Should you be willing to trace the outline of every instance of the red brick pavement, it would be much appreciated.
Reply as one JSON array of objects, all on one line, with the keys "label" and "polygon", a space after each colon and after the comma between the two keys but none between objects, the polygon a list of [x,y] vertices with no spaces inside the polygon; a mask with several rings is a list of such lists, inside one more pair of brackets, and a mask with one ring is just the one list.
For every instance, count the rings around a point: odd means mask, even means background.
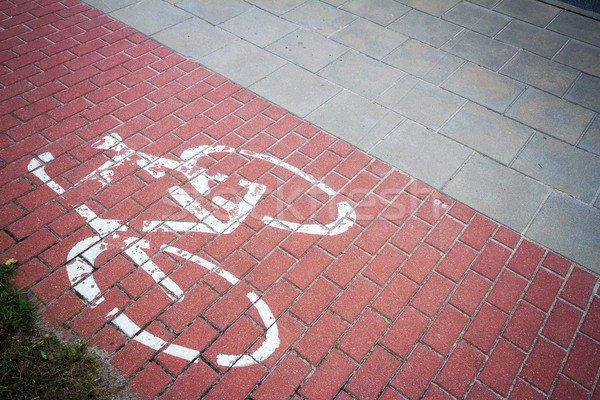
[{"label": "red brick pavement", "polygon": [[[42,319],[52,328],[81,337],[110,354],[112,364],[131,381],[130,387],[140,398],[316,398],[600,398],[597,387],[600,358],[600,300],[596,276],[304,122],[78,1],[10,1],[0,3],[0,148],[1,172],[0,250],[3,258],[17,257],[21,264],[15,276],[16,285],[30,290],[42,302]],[[148,221],[172,221],[153,230]],[[193,163],[187,175],[180,169],[186,159]],[[219,230],[206,231],[210,217]],[[246,356],[229,362],[226,355]]]}]

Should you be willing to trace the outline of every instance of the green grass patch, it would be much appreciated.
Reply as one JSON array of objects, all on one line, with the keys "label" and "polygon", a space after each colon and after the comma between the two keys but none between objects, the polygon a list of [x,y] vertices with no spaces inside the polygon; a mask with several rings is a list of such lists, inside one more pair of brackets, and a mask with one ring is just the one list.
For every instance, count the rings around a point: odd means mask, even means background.
[{"label": "green grass patch", "polygon": [[10,277],[18,261],[11,259],[0,265],[0,398],[5,399],[106,399],[131,397],[124,387],[124,380],[115,379],[108,366],[90,354],[84,343],[63,343],[53,335],[44,332],[35,325],[36,310],[23,291],[17,289],[11,284]]}]

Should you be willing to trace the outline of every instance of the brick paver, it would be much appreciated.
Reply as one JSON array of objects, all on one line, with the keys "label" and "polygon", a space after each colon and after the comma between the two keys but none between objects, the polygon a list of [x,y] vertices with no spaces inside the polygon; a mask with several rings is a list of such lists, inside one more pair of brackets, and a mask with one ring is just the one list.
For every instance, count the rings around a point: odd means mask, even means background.
[{"label": "brick paver", "polygon": [[74,0],[26,2],[12,0],[1,4],[0,120],[2,124],[0,185],[2,196],[0,250],[3,258],[16,257],[21,263],[14,280],[18,286],[30,290],[42,302],[42,319],[48,326],[69,331],[105,351],[139,398],[315,398],[523,398],[576,396],[585,399],[596,393],[600,364],[600,297],[597,277],[536,244],[287,113],[93,9]]}]

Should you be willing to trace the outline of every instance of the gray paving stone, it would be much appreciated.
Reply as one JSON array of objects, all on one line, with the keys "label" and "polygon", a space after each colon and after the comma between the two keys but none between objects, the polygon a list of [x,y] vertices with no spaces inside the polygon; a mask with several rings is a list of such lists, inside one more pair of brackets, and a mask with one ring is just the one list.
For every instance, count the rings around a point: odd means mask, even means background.
[{"label": "gray paving stone", "polygon": [[546,196],[548,189],[540,183],[522,174],[479,154],[476,154],[470,158],[456,175],[443,189],[444,193],[470,206],[505,225],[521,233],[532,218]]},{"label": "gray paving stone", "polygon": [[403,43],[409,38],[393,30],[384,28],[370,21],[361,18],[356,20],[342,30],[331,36],[331,38],[352,48],[377,59],[381,59]]},{"label": "gray paving stone", "polygon": [[394,0],[351,0],[343,4],[342,9],[367,19],[385,27],[402,15],[410,11],[410,8],[397,2]]},{"label": "gray paving stone", "polygon": [[558,8],[535,0],[503,0],[499,5],[495,7],[495,10],[538,26],[544,27],[561,11]]},{"label": "gray paving stone", "polygon": [[[332,5],[336,7],[338,7],[342,5],[349,0],[320,0],[323,1],[325,3]],[[278,0],[274,0],[276,1]]]},{"label": "gray paving stone", "polygon": [[548,29],[549,29],[591,44],[596,46],[600,46],[600,21],[599,21],[564,10],[548,25]]},{"label": "gray paving stone", "polygon": [[287,64],[262,80],[249,87],[249,89],[291,112],[301,117],[304,117],[334,96],[342,90],[340,87],[299,67],[291,64]]},{"label": "gray paving stone", "polygon": [[240,40],[233,35],[198,18],[194,17],[152,35],[152,38],[183,55],[195,60],[209,54],[234,42]]},{"label": "gray paving stone", "polygon": [[472,151],[461,145],[443,136],[429,130],[411,121],[407,120],[395,129],[369,153],[373,155],[426,183],[438,189],[451,177],[466,160]]},{"label": "gray paving stone", "polygon": [[508,76],[551,93],[557,96],[561,97],[575,80],[579,74],[577,70],[525,51],[521,50],[505,66],[500,69],[500,73]]},{"label": "gray paving stone", "polygon": [[246,87],[256,82],[285,64],[284,60],[250,43],[237,39],[235,42],[219,50],[199,59],[199,62],[212,70],[241,85]]},{"label": "gray paving stone", "polygon": [[348,25],[358,17],[347,12],[316,0],[310,0],[287,13],[283,14],[283,17],[297,24],[309,29],[313,29],[326,37]]},{"label": "gray paving stone", "polygon": [[456,25],[416,10],[412,10],[388,26],[388,27],[405,35],[427,43],[438,48],[458,34],[462,28]]},{"label": "gray paving stone", "polygon": [[460,2],[462,0],[399,0],[400,2],[405,4],[411,7],[435,16],[440,16]]},{"label": "gray paving stone", "polygon": [[384,61],[414,75],[435,85],[439,85],[463,65],[466,61],[442,50],[437,49],[419,41],[411,39],[409,41],[388,56]]},{"label": "gray paving stone", "polygon": [[386,57],[383,61],[400,69],[436,85],[439,84],[460,67],[465,61],[453,55],[413,39],[409,39],[407,42]]},{"label": "gray paving stone", "polygon": [[495,39],[527,50],[550,59],[556,54],[566,42],[568,38],[557,33],[517,20],[513,20],[510,24],[497,35]]},{"label": "gray paving stone", "polygon": [[316,72],[332,62],[350,49],[311,30],[300,28],[267,47],[268,50],[288,60],[313,72]]},{"label": "gray paving stone", "polygon": [[504,112],[509,106],[525,88],[525,86],[511,79],[470,63],[466,63],[443,83],[442,87],[487,107],[500,113]]},{"label": "gray paving stone", "polygon": [[490,9],[500,2],[502,0],[467,0],[471,3],[473,3],[489,9]]},{"label": "gray paving stone", "polygon": [[534,131],[530,128],[481,106],[468,102],[447,124],[442,127],[441,132],[445,135],[476,150],[481,153],[503,164],[508,165],[527,141]]},{"label": "gray paving stone", "polygon": [[369,135],[364,139],[360,142],[360,148],[367,152],[371,151],[373,148],[381,142],[381,138],[386,136],[394,129],[407,119],[399,114],[393,111],[389,110],[388,114],[385,115],[371,130],[372,134]]},{"label": "gray paving stone", "polygon": [[591,111],[536,89],[530,87],[519,97],[506,113],[506,115],[557,138],[572,144],[575,143],[594,115],[595,114]]},{"label": "gray paving stone", "polygon": [[366,151],[377,143],[403,120],[401,116],[349,91],[344,90],[335,97],[322,105],[306,117],[307,120],[324,130]]},{"label": "gray paving stone", "polygon": [[444,50],[492,70],[497,71],[503,65],[517,52],[517,48],[494,40],[478,33],[470,31],[464,31],[441,48]]},{"label": "gray paving stone", "polygon": [[245,0],[249,3],[253,4],[262,9],[268,11],[277,15],[280,15],[293,9],[306,1],[307,0]]},{"label": "gray paving stone", "polygon": [[570,40],[560,52],[555,56],[554,60],[573,67],[592,75],[600,77],[600,48],[574,40]]},{"label": "gray paving stone", "polygon": [[83,2],[103,12],[108,13],[124,7],[128,6],[137,2],[139,0],[84,0]]},{"label": "gray paving stone", "polygon": [[264,47],[278,40],[298,28],[296,25],[262,10],[255,8],[251,10],[231,19],[220,25],[224,29],[261,47]]},{"label": "gray paving stone", "polygon": [[458,96],[417,78],[407,75],[384,93],[377,100],[377,102],[384,105],[401,114],[434,130],[439,129],[461,106],[466,101]]},{"label": "gray paving stone", "polygon": [[109,15],[120,21],[147,35],[151,35],[162,30],[192,17],[192,15],[174,6],[159,0],[142,0],[127,7],[116,10]]},{"label": "gray paving stone", "polygon": [[384,91],[395,83],[404,73],[399,70],[352,50],[345,54],[323,69],[318,74],[323,77],[369,99],[374,99]]},{"label": "gray paving stone", "polygon": [[595,207],[600,209],[600,196],[599,196],[594,204],[594,208]]},{"label": "gray paving stone", "polygon": [[541,244],[586,267],[597,273],[600,273],[600,248],[598,240],[600,236],[600,210],[585,204],[560,193],[553,192],[549,197],[527,231],[526,236]]},{"label": "gray paving stone", "polygon": [[181,8],[214,25],[217,25],[225,21],[241,14],[251,8],[249,4],[240,0],[220,0],[218,3],[211,0],[182,0],[177,3],[177,7]]},{"label": "gray paving stone", "polygon": [[467,2],[461,2],[455,7],[444,14],[443,19],[447,20],[471,30],[491,37],[495,35],[512,20],[511,18],[504,15],[477,5]]},{"label": "gray paving stone", "polygon": [[582,74],[571,88],[565,97],[566,99],[594,110],[600,113],[600,78],[594,77],[586,74]]},{"label": "gray paving stone", "polygon": [[600,117],[596,114],[596,118],[587,130],[582,139],[578,145],[581,148],[591,152],[595,154],[600,155]]},{"label": "gray paving stone", "polygon": [[542,134],[537,133],[519,155],[513,164],[513,168],[587,203],[591,202],[600,186],[600,158],[589,153]]}]

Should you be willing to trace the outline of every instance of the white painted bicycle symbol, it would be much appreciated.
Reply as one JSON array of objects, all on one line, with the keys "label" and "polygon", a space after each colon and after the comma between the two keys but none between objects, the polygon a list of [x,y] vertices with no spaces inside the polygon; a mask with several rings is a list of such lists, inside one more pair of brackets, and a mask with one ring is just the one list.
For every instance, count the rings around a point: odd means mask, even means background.
[{"label": "white painted bicycle symbol", "polygon": [[[83,179],[78,185],[93,180],[99,183],[97,192],[111,184],[115,179],[115,170],[125,163],[133,163],[156,179],[175,171],[184,176],[201,197],[196,198],[182,187],[170,187],[169,194],[181,207],[195,217],[197,221],[149,220],[144,221],[142,230],[146,234],[141,238],[131,233],[125,221],[101,218],[85,204],[72,207],[96,233],[80,241],[71,248],[66,257],[66,271],[72,287],[92,309],[105,300],[103,293],[110,288],[99,288],[93,273],[98,270],[98,257],[117,242],[121,245],[120,250],[153,279],[174,303],[184,299],[184,290],[161,269],[148,254],[151,244],[148,234],[155,232],[174,232],[179,234],[197,232],[219,235],[227,235],[233,233],[254,209],[266,190],[266,186],[240,178],[238,184],[243,190],[238,201],[214,195],[209,201],[226,212],[227,218],[218,218],[198,200],[202,198],[208,200],[215,182],[224,182],[229,177],[218,173],[211,174],[202,164],[202,159],[218,153],[237,153],[250,159],[259,159],[285,169],[305,180],[333,198],[336,192],[312,176],[287,163],[268,155],[222,146],[199,146],[187,149],[181,154],[180,159],[155,156],[129,148],[115,132],[95,141],[91,146],[110,154],[110,159]],[[258,312],[266,330],[264,342],[251,354],[218,354],[217,363],[224,367],[239,367],[248,366],[267,359],[278,348],[280,341],[276,320],[267,303],[255,292],[250,291],[245,295],[252,305]],[[114,307],[104,318],[122,331],[127,337],[153,349],[191,362],[196,361],[200,355],[200,350],[169,343],[136,324],[128,315],[127,309]],[[278,229],[315,235],[338,235],[350,229],[356,219],[356,214],[347,202],[337,202],[337,216],[331,223],[325,224],[293,222],[266,216],[260,218],[267,226]],[[232,285],[241,282],[236,276],[203,257],[171,245],[161,245],[161,251],[184,261],[192,263],[222,278]],[[29,171],[61,197],[73,188],[66,188],[47,174],[46,167],[55,157],[50,153],[44,153],[32,159],[28,166]]]}]

